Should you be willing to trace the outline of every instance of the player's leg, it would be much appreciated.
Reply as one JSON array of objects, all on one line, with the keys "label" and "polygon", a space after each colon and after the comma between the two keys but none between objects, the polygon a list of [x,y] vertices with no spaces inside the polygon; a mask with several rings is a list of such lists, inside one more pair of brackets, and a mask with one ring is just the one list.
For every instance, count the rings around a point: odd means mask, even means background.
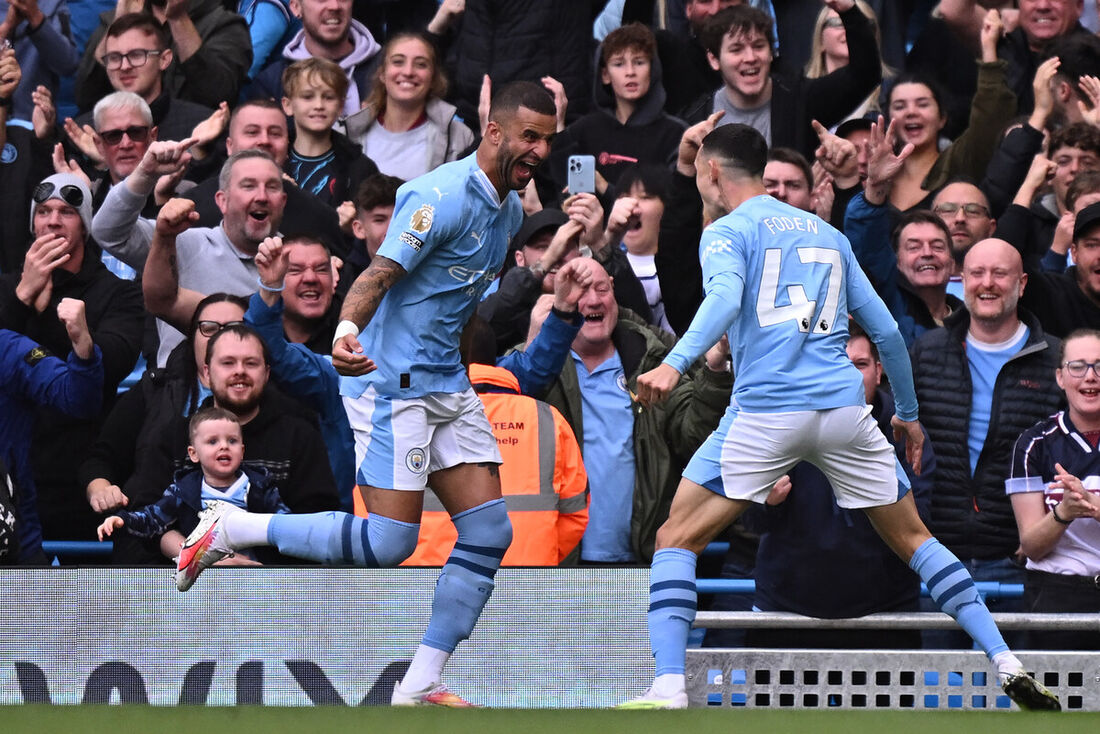
[{"label": "player's leg", "polygon": [[953,617],[987,655],[997,669],[998,679],[1010,697],[1022,708],[1037,710],[1061,710],[1057,697],[1030,676],[1005,642],[975,585],[969,572],[956,556],[931,535],[919,517],[911,494],[907,494],[894,504],[864,509],[872,524],[887,545],[919,575],[927,587],[932,598],[943,611]]},{"label": "player's leg", "polygon": [[847,509],[863,509],[883,541],[919,575],[942,610],[952,616],[986,653],[997,668],[1003,682],[1017,681],[1019,687],[1028,689],[1022,697],[1006,686],[1006,690],[1022,706],[1033,708],[1050,708],[1058,702],[1023,671],[1019,660],[1010,652],[978,592],[969,573],[953,554],[932,537],[919,516],[906,479],[894,452],[867,407],[850,406],[821,413],[818,444],[811,459],[826,474],[836,493],[838,505]]},{"label": "player's leg", "polygon": [[651,571],[650,605],[647,619],[656,666],[654,684],[640,697],[622,705],[628,708],[669,708],[687,706],[684,672],[687,640],[696,609],[696,557],[714,537],[745,511],[753,501],[763,502],[775,481],[799,460],[801,428],[807,414],[747,414],[730,407],[716,430],[707,438],[686,467],[672,503],[669,517],[659,530]]},{"label": "player's leg", "polygon": [[395,688],[391,701],[396,704],[468,705],[462,699],[446,690],[441,681],[443,668],[459,642],[468,638],[495,586],[494,578],[512,538],[512,529],[501,493],[499,474],[500,453],[480,400],[472,391],[432,399],[431,412],[446,421],[436,427],[432,440],[432,470],[428,483],[449,513],[458,533],[456,543],[441,572],[434,593],[430,621],[408,671]]},{"label": "player's leg", "polygon": [[655,676],[653,684],[642,696],[622,704],[621,708],[681,708],[687,705],[685,662],[688,638],[696,611],[696,563],[698,555],[707,544],[749,507],[750,502],[730,499],[685,478],[679,484],[672,504],[669,517],[657,532],[656,549],[651,566],[648,623],[652,653],[655,660]]},{"label": "player's leg", "polygon": [[340,512],[226,518],[228,542],[240,546],[272,544],[283,554],[333,565],[353,565],[371,567],[394,567],[410,556],[416,547],[429,459],[432,431],[423,401],[419,399],[395,400],[380,396],[369,389],[360,398],[344,400],[356,441],[357,481],[369,517],[362,518]]}]

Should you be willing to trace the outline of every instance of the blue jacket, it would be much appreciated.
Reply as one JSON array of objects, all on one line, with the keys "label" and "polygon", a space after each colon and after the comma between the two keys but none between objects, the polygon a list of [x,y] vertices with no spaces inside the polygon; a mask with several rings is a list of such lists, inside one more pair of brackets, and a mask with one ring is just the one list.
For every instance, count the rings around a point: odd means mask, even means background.
[{"label": "blue jacket", "polygon": [[283,331],[282,319],[284,307],[281,298],[274,307],[268,307],[257,292],[251,296],[245,320],[254,326],[266,342],[271,353],[271,373],[278,386],[287,394],[303,401],[318,414],[321,430],[343,510],[351,512],[356,470],[353,434],[339,392],[340,378],[330,361],[311,351],[303,345],[288,342]]},{"label": "blue jacket", "polygon": [[[201,497],[202,471],[197,467],[183,469],[177,472],[173,482],[156,503],[134,511],[121,511],[116,514],[122,518],[129,533],[138,537],[153,538],[159,537],[173,526],[186,536],[190,534],[198,524],[198,518],[203,506]],[[261,513],[289,514],[290,510],[282,501],[277,486],[262,467],[241,466],[249,481],[246,505],[247,512]]]},{"label": "blue jacket", "polygon": [[7,466],[17,487],[21,542],[20,557],[25,560],[41,554],[42,531],[37,508],[36,492],[30,458],[32,428],[36,406],[45,405],[81,419],[92,419],[100,414],[103,398],[103,363],[99,346],[95,347],[92,359],[85,361],[70,352],[67,362],[51,355],[37,343],[29,338],[10,330],[0,328],[0,458]]},{"label": "blue jacket", "polygon": [[[850,200],[844,220],[844,233],[848,238],[858,261],[896,321],[907,346],[911,348],[920,335],[937,326],[921,299],[909,289],[908,283],[898,270],[896,254],[892,248],[891,226],[888,207],[868,204],[862,191]],[[949,294],[946,299],[954,313],[964,306],[959,299]]]}]

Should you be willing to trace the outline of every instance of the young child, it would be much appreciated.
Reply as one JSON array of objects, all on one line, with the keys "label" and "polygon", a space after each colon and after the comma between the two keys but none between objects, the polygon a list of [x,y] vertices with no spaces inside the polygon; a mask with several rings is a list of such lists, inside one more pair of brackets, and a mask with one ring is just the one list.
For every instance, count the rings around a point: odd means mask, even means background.
[{"label": "young child", "polygon": [[[636,163],[666,166],[674,162],[685,126],[683,122],[666,114],[663,109],[665,97],[655,39],[651,31],[640,23],[630,23],[608,34],[600,48],[593,97],[595,109],[571,124],[555,139],[550,162],[550,174],[557,183],[559,192],[567,183],[567,158],[573,154],[595,155],[597,172],[596,189],[601,198],[607,193],[608,185],[614,186],[629,163]],[[603,199],[606,209],[611,204]]]},{"label": "young child", "polygon": [[282,81],[285,95],[282,99],[283,112],[294,121],[291,146],[284,168],[302,190],[309,192],[334,208],[349,198],[363,179],[377,171],[375,164],[363,154],[360,146],[332,128],[342,110],[349,83],[345,73],[337,63],[320,58],[309,58],[294,63],[284,70]]},{"label": "young child", "polygon": [[397,189],[405,182],[397,177],[379,173],[367,177],[357,186],[351,205],[353,212],[349,226],[356,241],[345,261],[345,266],[341,274],[340,283],[346,291],[357,275],[365,269],[378,250],[386,234],[395,204]]},{"label": "young child", "polygon": [[[161,536],[173,526],[186,537],[199,525],[199,512],[215,503],[226,503],[247,511],[284,514],[289,512],[273,482],[263,470],[242,467],[244,448],[240,423],[234,414],[221,407],[209,406],[197,410],[190,420],[188,456],[199,467],[182,469],[157,503],[135,511],[122,511],[105,519],[97,530],[100,541],[124,526],[134,536],[150,538]],[[182,590],[189,589],[195,578],[177,573],[176,584]],[[185,546],[179,553],[182,568],[191,555]]]}]

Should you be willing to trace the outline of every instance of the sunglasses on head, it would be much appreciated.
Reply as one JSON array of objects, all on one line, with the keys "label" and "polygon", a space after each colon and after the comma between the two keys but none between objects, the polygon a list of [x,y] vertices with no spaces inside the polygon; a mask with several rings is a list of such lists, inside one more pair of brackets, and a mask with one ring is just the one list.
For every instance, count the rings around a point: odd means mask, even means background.
[{"label": "sunglasses on head", "polygon": [[150,130],[149,126],[132,126],[124,129],[107,130],[98,133],[101,139],[107,144],[112,146],[117,145],[121,142],[123,135],[127,136],[134,142],[144,142],[147,140]]},{"label": "sunglasses on head", "polygon": [[199,334],[205,337],[211,337],[228,327],[244,325],[244,321],[239,320],[223,323],[211,320],[200,320],[197,325]]},{"label": "sunglasses on head", "polygon": [[[75,208],[79,208],[84,202],[84,193],[80,187],[70,184],[65,184],[60,187],[59,196],[62,201]],[[33,199],[36,204],[41,204],[54,196],[56,188],[55,183],[46,181],[39,184],[35,189],[33,193]]]}]

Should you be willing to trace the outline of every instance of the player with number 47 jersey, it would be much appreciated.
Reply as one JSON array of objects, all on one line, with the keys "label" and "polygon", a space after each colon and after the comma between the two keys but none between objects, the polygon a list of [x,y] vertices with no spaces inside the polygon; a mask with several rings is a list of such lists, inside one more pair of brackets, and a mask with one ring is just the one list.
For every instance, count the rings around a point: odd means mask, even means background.
[{"label": "player with number 47 jersey", "polygon": [[753,503],[763,503],[776,482],[799,461],[811,462],[827,476],[841,508],[864,510],[886,544],[922,578],[940,609],[954,617],[991,659],[1005,692],[1023,708],[1059,709],[1059,700],[1027,673],[1005,643],[964,566],[931,535],[918,516],[905,474],[866,404],[861,375],[846,355],[849,314],[857,320],[875,343],[896,396],[895,434],[906,439],[906,456],[919,475],[923,439],[908,353],[897,326],[859,267],[845,238],[821,219],[768,197],[761,181],[768,151],[761,133],[740,123],[713,128],[714,117],[685,132],[685,142],[694,131],[703,139],[695,160],[697,186],[707,210],[723,214],[703,234],[700,250],[706,296],[687,332],[661,365],[637,378],[638,399],[645,406],[666,398],[689,365],[725,334],[729,340],[736,379],[731,403],[715,432],[704,442],[685,469],[666,522],[659,528],[652,566],[648,621],[657,674],[649,691],[623,705],[630,708],[672,708],[688,706],[685,670],[686,644],[696,607],[695,571],[698,553]]}]

